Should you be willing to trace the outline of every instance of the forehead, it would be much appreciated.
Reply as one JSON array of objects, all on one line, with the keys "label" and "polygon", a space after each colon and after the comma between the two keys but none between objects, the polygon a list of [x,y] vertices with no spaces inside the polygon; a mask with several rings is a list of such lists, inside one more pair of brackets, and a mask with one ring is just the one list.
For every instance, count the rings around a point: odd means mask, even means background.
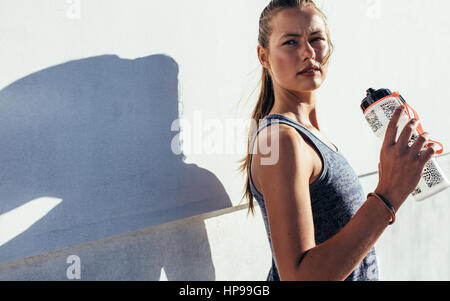
[{"label": "forehead", "polygon": [[286,9],[281,11],[276,15],[272,21],[272,33],[274,38],[277,39],[281,38],[284,35],[290,33],[295,33],[299,34],[308,33],[319,31],[325,32],[325,25],[324,21],[322,17],[315,9],[310,7],[307,7],[300,10],[297,8]]}]

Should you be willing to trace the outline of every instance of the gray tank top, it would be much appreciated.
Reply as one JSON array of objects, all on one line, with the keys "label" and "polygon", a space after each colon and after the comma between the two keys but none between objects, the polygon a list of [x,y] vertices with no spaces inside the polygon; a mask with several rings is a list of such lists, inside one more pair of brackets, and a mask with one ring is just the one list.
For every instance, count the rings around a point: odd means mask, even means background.
[{"label": "gray tank top", "polygon": [[[275,123],[285,124],[294,127],[318,152],[321,158],[323,164],[323,168],[319,177],[315,182],[310,185],[310,194],[314,224],[315,234],[315,240],[317,245],[321,244],[339,232],[350,220],[367,199],[358,177],[355,172],[341,153],[332,149],[309,130],[298,122],[279,114],[273,114],[266,117],[260,122],[260,126],[252,142],[252,150],[257,136],[265,127]],[[378,268],[376,256],[374,248],[372,248],[365,258],[345,281],[374,281],[378,280]],[[254,186],[251,175],[251,167],[250,170],[249,180],[252,193],[260,207],[272,253],[272,266],[266,281],[280,281],[276,264],[273,255],[269,226],[264,199],[260,192]],[[250,158],[250,168],[252,161],[252,155]]]}]

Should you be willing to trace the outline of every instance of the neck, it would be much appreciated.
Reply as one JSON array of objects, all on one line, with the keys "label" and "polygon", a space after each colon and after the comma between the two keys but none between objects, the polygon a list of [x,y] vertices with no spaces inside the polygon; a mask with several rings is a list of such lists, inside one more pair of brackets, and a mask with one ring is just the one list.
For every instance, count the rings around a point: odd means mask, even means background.
[{"label": "neck", "polygon": [[306,127],[309,128],[313,127],[320,131],[320,128],[318,124],[316,110],[316,97],[315,92],[300,92],[282,91],[280,92],[275,92],[275,102],[274,106],[269,114],[280,114],[297,121]]}]

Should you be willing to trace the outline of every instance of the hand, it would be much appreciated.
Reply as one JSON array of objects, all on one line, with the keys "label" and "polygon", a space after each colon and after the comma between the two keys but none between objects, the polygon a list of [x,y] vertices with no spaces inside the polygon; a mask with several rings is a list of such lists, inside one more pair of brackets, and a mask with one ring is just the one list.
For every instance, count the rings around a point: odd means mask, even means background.
[{"label": "hand", "polygon": [[429,137],[429,133],[425,133],[417,138],[410,148],[408,144],[412,136],[418,125],[418,120],[412,119],[404,128],[397,141],[396,140],[400,119],[404,111],[404,106],[400,106],[395,112],[388,126],[383,145],[381,150],[379,168],[379,182],[375,192],[380,194],[386,198],[397,211],[410,194],[414,191],[418,184],[426,164],[434,155],[436,151],[433,147],[428,147],[420,156],[419,154],[428,143]]}]

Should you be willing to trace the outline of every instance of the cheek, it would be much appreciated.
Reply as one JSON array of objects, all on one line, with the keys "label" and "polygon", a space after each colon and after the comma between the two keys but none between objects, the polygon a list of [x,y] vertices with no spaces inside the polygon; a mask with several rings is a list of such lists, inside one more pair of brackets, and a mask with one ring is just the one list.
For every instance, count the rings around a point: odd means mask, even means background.
[{"label": "cheek", "polygon": [[328,43],[324,45],[319,45],[317,49],[316,50],[317,55],[317,59],[321,61],[328,55],[329,51]]},{"label": "cheek", "polygon": [[287,65],[291,64],[292,58],[292,54],[288,52],[284,51],[285,52],[280,51],[276,56],[274,59],[275,62],[277,66],[281,67],[285,67]]},{"label": "cheek", "polygon": [[296,63],[292,61],[292,56],[288,55],[285,53],[279,53],[278,55],[273,57],[272,60],[272,68],[275,73],[280,77],[284,77],[286,74],[291,73],[291,69],[296,65]]}]

